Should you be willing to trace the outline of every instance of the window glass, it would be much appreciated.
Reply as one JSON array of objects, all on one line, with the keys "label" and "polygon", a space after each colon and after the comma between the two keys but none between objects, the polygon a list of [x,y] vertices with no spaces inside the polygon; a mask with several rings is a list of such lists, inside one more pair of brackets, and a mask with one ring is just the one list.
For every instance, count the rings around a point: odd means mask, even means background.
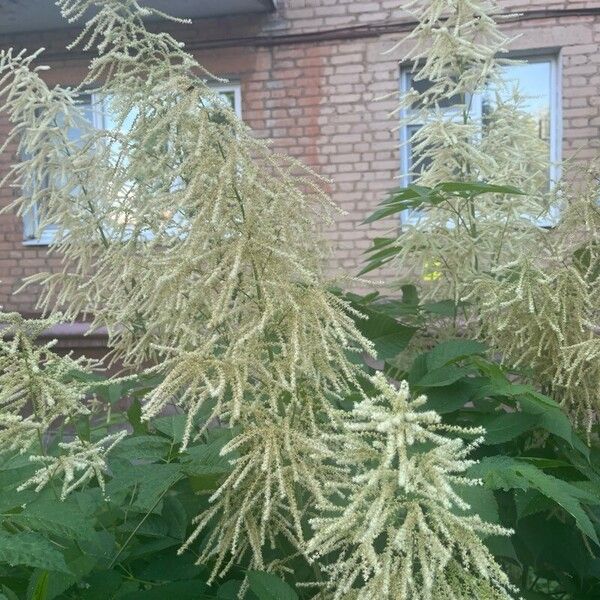
[{"label": "window glass", "polygon": [[[95,127],[110,129],[115,129],[118,125],[112,115],[110,108],[110,99],[103,99],[91,94],[84,94],[79,96],[79,102],[84,117]],[[52,242],[56,233],[56,227],[48,226],[41,231],[39,230],[37,208],[33,207],[24,217],[24,243],[31,244],[48,245]],[[213,88],[225,104],[233,109],[237,115],[241,117],[241,97],[239,84],[228,84]],[[81,128],[70,127],[67,134],[69,140],[74,142],[82,138]],[[136,115],[135,111],[132,111],[120,126],[120,131],[125,132],[131,127]],[[115,145],[115,155],[119,154],[119,148]]]},{"label": "window glass", "polygon": [[[493,110],[497,97],[508,99],[516,88],[523,99],[522,105],[531,117],[540,138],[547,141],[550,162],[556,163],[560,154],[560,141],[552,124],[560,117],[556,113],[557,108],[552,100],[556,90],[556,79],[554,75],[555,61],[551,58],[534,58],[521,64],[504,66],[503,71],[504,85],[499,88],[490,84],[483,94],[478,94],[469,99],[470,112],[474,115],[481,115],[483,119]],[[402,168],[405,184],[409,185],[426,165],[419,165],[414,169],[416,158],[412,147],[411,138],[422,123],[415,120],[404,126],[402,134],[403,145],[402,150]],[[412,87],[419,92],[426,91],[431,84],[425,80],[421,81],[413,81],[411,70],[407,69],[402,72],[401,81],[402,92],[406,92]],[[440,108],[449,108],[462,103],[457,96],[440,103]],[[553,171],[555,167],[551,167],[550,179],[555,179]],[[411,110],[405,112],[405,116],[410,116]]]},{"label": "window glass", "polygon": [[550,61],[537,61],[523,64],[504,66],[503,71],[503,80],[506,84],[501,87],[490,85],[483,98],[482,111],[484,116],[494,108],[498,97],[502,100],[509,100],[516,89],[522,100],[522,106],[532,119],[539,137],[548,142],[548,158],[551,159],[550,151],[551,135],[552,77],[552,65]]}]

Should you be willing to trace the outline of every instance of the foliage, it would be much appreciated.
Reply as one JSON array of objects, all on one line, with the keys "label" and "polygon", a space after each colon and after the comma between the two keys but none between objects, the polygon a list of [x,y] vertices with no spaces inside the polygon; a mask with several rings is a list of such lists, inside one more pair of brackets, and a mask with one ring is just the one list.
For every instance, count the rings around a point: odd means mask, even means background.
[{"label": "foliage", "polygon": [[[413,392],[428,397],[423,409],[432,409],[442,416],[444,425],[471,428],[483,427],[486,432],[482,443],[472,456],[480,461],[468,470],[469,475],[482,479],[485,488],[464,488],[462,498],[471,505],[472,510],[490,523],[513,529],[511,539],[487,538],[486,543],[496,558],[503,566],[522,597],[533,600],[558,597],[570,600],[594,599],[600,591],[599,553],[600,517],[600,456],[594,446],[591,450],[579,437],[568,417],[556,401],[517,379],[520,372],[507,370],[490,358],[490,352],[482,342],[465,338],[452,338],[439,343],[432,341],[428,350],[418,355],[410,362],[400,357],[391,357],[379,365],[393,379],[407,379]],[[415,287],[405,289],[404,302],[380,298],[372,294],[362,298],[351,296],[355,305],[366,304],[373,314],[410,322],[427,321],[431,305],[420,301]]]}]

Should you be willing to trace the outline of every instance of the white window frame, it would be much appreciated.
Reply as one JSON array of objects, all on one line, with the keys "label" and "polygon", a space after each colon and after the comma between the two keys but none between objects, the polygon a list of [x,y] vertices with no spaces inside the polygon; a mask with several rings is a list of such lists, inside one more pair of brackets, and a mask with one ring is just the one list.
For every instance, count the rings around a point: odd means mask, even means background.
[{"label": "white window frame", "polygon": [[[49,246],[54,242],[57,231],[57,227],[52,225],[46,226],[41,232],[38,227],[39,219],[37,208],[35,206],[23,216],[23,239],[22,244],[25,246]],[[239,118],[242,118],[242,106],[241,83],[233,81],[225,84],[210,85],[217,94],[233,94],[234,104],[234,111]],[[103,101],[97,93],[89,94],[92,111],[92,126],[102,130],[105,126],[105,116],[103,106]]]},{"label": "white window frame", "polygon": [[[560,54],[557,50],[542,51],[516,52],[509,55],[510,59],[523,61],[529,63],[544,62],[550,64],[550,170],[549,174],[551,187],[555,187],[561,176],[562,142],[562,79]],[[404,188],[411,183],[409,137],[408,133],[410,125],[423,125],[416,121],[409,124],[405,122],[400,129],[400,153],[401,181]],[[400,70],[400,94],[406,94],[410,89],[411,77],[413,73],[413,64],[402,64]],[[475,94],[470,98],[471,106],[471,113],[475,120],[482,118],[483,94]],[[553,207],[547,218],[538,220],[539,226],[550,226],[556,223],[559,215],[559,207]],[[410,108],[403,108],[400,113],[401,120],[407,119],[410,115]],[[400,216],[401,222],[414,222],[417,218],[404,214]]]}]

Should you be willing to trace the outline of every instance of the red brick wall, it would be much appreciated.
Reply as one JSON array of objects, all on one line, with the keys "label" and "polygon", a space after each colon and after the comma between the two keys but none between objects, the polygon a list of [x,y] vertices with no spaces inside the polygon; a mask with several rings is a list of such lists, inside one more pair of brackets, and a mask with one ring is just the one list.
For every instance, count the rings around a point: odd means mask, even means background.
[{"label": "red brick wall", "polygon": [[[359,226],[387,191],[396,185],[400,159],[394,118],[390,116],[395,99],[377,100],[398,90],[398,56],[383,53],[404,35],[398,22],[407,17],[397,0],[281,0],[279,11],[273,15],[203,21],[177,27],[176,36],[186,42],[210,71],[241,81],[243,117],[258,135],[272,138],[276,149],[298,157],[332,180],[331,191],[335,200],[346,212],[328,233],[334,245],[333,268],[355,274],[370,240],[387,225]],[[563,155],[570,156],[575,150],[582,159],[596,154],[600,130],[600,11],[594,15],[553,14],[544,18],[529,13],[524,20],[503,25],[507,32],[522,35],[513,43],[514,49],[553,49],[560,51],[563,107]],[[35,289],[12,297],[23,277],[49,267],[44,247],[23,247],[21,221],[12,214],[0,215],[0,303],[6,308],[33,311]],[[18,36],[11,40],[0,39],[0,45],[36,47],[42,44],[48,48],[51,82],[74,83],[85,69],[86,59],[76,54],[66,58],[63,45],[72,37],[63,32]],[[551,9],[599,9],[599,1],[505,0],[500,3],[503,11],[535,11]],[[10,201],[12,189],[0,189],[0,204],[5,205]],[[0,137],[5,134],[8,125],[0,119]],[[8,157],[0,158],[0,172],[6,168]]]}]

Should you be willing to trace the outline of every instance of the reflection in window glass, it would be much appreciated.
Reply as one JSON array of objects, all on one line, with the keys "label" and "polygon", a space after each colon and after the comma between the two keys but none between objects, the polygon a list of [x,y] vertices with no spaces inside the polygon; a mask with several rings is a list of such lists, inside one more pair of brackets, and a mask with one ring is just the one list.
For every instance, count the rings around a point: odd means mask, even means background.
[{"label": "reflection in window glass", "polygon": [[[552,125],[557,117],[552,99],[556,91],[556,79],[553,73],[555,66],[553,58],[544,59],[540,58],[513,65],[503,66],[503,78],[506,84],[499,89],[490,84],[484,93],[475,95],[468,100],[472,115],[481,115],[485,126],[485,116],[493,110],[497,96],[505,100],[512,96],[516,88],[522,100],[522,105],[534,121],[536,130],[541,139],[547,141],[550,160],[555,163],[558,159],[560,142]],[[402,167],[405,184],[411,183],[426,166],[418,164],[415,170],[416,159],[410,139],[423,123],[415,120],[410,125],[405,125],[402,137],[405,143],[402,149]],[[425,80],[414,82],[410,68],[402,71],[401,86],[403,92],[407,92],[411,87],[420,92],[426,91],[431,84]],[[456,96],[440,104],[440,108],[450,109],[454,106],[464,103]],[[550,178],[555,179],[551,173]]]},{"label": "reflection in window glass", "polygon": [[534,121],[536,130],[540,138],[548,143],[548,158],[551,159],[550,151],[551,131],[552,65],[550,61],[540,61],[516,65],[504,66],[503,71],[503,79],[506,85],[500,89],[496,86],[490,86],[483,98],[482,112],[483,116],[493,110],[498,96],[502,100],[509,100],[515,90],[522,99],[522,106]]},{"label": "reflection in window glass", "polygon": [[[94,94],[81,94],[79,98],[79,104],[84,117],[95,127],[103,129],[113,130],[118,128],[121,132],[126,133],[132,126],[137,115],[136,111],[132,111],[121,124],[117,123],[110,108],[110,98],[102,98]],[[23,231],[25,244],[48,245],[55,239],[56,227],[48,226],[40,232],[37,206],[24,215]],[[241,117],[241,96],[239,84],[225,84],[214,88],[218,95],[226,105],[230,107]],[[81,139],[82,133],[80,128],[70,127],[67,133],[68,139],[75,142]],[[118,142],[113,141],[113,146],[115,158],[119,155],[120,149]],[[173,189],[177,187],[177,182],[173,182]]]}]

